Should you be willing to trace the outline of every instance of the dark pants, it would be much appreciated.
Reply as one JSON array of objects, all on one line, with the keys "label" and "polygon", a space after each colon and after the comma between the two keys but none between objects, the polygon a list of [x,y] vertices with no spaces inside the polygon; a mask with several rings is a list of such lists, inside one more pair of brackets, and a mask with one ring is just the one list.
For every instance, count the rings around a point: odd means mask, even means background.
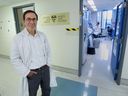
[{"label": "dark pants", "polygon": [[46,65],[44,66],[39,69],[36,69],[32,70],[38,72],[36,73],[38,74],[34,75],[33,76],[28,78],[29,93],[29,96],[36,96],[37,94],[37,93],[39,86],[40,85],[42,93],[42,96],[50,96],[50,89],[51,91],[50,84],[50,76],[49,67]]}]

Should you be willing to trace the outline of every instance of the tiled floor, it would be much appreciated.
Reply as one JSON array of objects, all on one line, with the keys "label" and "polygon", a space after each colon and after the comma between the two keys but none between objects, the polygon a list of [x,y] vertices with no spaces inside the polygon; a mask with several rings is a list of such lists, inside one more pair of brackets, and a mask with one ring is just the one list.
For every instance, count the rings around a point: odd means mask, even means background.
[{"label": "tiled floor", "polygon": [[94,55],[88,55],[88,60],[86,64],[85,64],[82,72],[82,76],[80,77],[78,77],[74,75],[62,72],[56,72],[57,75],[62,77],[74,80],[81,82],[84,82],[86,86],[87,85],[89,85],[87,84],[93,85],[98,87],[98,91],[97,96],[127,96],[128,92],[128,86],[119,85],[121,86],[119,86],[114,82],[110,68],[111,52],[110,53],[111,49],[112,41],[108,39],[101,39],[100,47],[97,49],[96,50],[96,54]]}]

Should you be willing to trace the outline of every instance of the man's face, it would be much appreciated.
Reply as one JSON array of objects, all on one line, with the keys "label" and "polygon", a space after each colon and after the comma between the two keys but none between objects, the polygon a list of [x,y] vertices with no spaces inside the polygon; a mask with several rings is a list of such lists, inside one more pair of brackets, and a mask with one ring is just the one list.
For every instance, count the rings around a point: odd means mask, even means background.
[{"label": "man's face", "polygon": [[37,20],[36,15],[33,13],[28,13],[25,15],[25,19],[24,22],[25,26],[27,29],[27,30],[31,32],[31,31],[35,31],[36,30]]}]

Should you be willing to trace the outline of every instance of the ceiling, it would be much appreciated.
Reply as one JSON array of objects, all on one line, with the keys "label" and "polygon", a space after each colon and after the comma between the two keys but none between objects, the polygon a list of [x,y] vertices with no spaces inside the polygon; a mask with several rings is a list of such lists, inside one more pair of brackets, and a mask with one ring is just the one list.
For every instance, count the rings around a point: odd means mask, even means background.
[{"label": "ceiling", "polygon": [[102,10],[100,9],[105,10],[112,9],[123,0],[94,0],[95,5],[96,3],[97,9]]},{"label": "ceiling", "polygon": [[[97,8],[97,10],[109,10],[113,9],[116,5],[123,1],[124,0],[93,0]],[[89,7],[88,2],[87,4],[87,0],[84,0],[85,5]]]}]

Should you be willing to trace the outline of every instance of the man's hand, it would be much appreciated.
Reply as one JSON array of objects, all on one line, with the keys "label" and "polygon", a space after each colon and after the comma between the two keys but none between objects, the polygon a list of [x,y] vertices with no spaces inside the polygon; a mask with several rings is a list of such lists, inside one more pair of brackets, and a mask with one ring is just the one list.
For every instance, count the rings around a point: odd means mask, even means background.
[{"label": "man's hand", "polygon": [[30,77],[37,74],[38,73],[34,71],[30,71],[28,75],[26,76],[29,77]]}]

